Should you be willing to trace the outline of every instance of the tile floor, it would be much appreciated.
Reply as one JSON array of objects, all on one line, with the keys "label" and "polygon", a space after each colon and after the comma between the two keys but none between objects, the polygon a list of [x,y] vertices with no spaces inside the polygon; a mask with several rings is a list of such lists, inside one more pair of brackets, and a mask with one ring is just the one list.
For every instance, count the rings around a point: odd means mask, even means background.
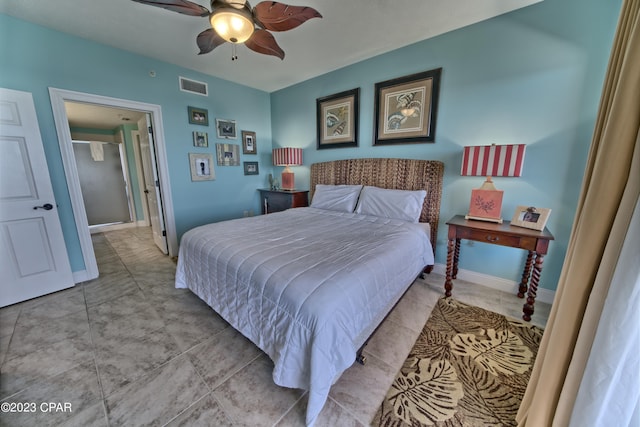
[{"label": "tile floor", "polygon": [[[188,290],[173,288],[175,262],[156,250],[147,227],[96,234],[93,239],[100,272],[99,278],[60,292],[0,309],[0,400],[4,403],[26,404],[27,413],[0,413],[0,425],[17,426],[299,426],[304,425],[306,398],[304,391],[278,387],[271,380],[272,364],[268,357],[237,332]],[[317,426],[360,426],[368,424],[443,290],[443,277],[433,274],[415,282],[366,347],[367,365],[353,364],[331,389],[330,397],[317,422]],[[523,301],[512,295],[457,280],[453,294],[458,300],[519,318]],[[550,309],[549,304],[537,303],[533,324],[544,325]]]}]

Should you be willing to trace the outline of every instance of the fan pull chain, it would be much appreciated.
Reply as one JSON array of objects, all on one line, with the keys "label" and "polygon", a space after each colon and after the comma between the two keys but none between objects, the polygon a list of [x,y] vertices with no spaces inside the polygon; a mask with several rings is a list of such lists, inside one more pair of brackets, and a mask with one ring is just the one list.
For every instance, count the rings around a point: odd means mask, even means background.
[{"label": "fan pull chain", "polygon": [[232,43],[232,53],[231,60],[234,61],[238,59],[238,57],[236,53],[236,44],[234,43]]}]

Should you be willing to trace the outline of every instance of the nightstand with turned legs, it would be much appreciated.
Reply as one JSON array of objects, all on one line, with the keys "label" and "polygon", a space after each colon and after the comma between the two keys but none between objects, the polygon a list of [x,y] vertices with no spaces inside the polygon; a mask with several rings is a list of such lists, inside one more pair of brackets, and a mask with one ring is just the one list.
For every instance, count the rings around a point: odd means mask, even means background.
[{"label": "nightstand with turned legs", "polygon": [[547,253],[549,242],[555,238],[546,227],[541,231],[512,226],[508,220],[500,224],[474,220],[468,220],[462,215],[457,215],[447,221],[448,229],[448,243],[445,288],[445,294],[448,298],[452,295],[453,281],[456,277],[458,272],[458,264],[460,256],[460,240],[465,239],[527,250],[528,254],[518,292],[518,297],[524,298],[526,292],[526,302],[523,307],[523,320],[531,321],[531,316],[534,312],[534,305],[543,264],[544,257]]}]

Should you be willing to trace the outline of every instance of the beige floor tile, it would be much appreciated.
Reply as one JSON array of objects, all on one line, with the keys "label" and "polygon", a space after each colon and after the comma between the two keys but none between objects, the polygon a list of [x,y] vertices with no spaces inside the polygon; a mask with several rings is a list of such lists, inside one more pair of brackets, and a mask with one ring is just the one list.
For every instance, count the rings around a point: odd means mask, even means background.
[{"label": "beige floor tile", "polygon": [[247,366],[213,391],[213,394],[220,403],[223,409],[238,426],[261,427],[272,426],[298,402],[303,394],[301,390],[279,387],[273,383],[272,378],[273,363],[265,356],[261,356]]},{"label": "beige floor tile", "polygon": [[162,328],[146,334],[143,338],[132,336],[123,336],[108,339],[98,338],[94,340],[96,348],[95,357],[101,382],[105,396],[109,396],[118,389],[140,378],[150,371],[164,364],[179,355],[181,351],[166,329]]},{"label": "beige floor tile", "polygon": [[[5,400],[5,402],[23,402],[36,403],[34,412],[12,413],[2,413],[2,425],[13,426],[59,426],[64,424],[71,425],[81,425],[80,420],[91,414],[91,408],[101,403],[101,394],[95,366],[92,362],[87,364],[79,365],[61,374],[37,382],[24,391]],[[100,419],[99,414],[94,413],[88,418]],[[48,406],[49,402],[55,406]],[[82,417],[75,420],[76,417]]]},{"label": "beige floor tile", "polygon": [[257,347],[241,334],[230,327],[228,327],[203,343],[194,348],[188,352],[190,359],[198,372],[212,390],[216,388],[254,360],[263,354]]},{"label": "beige floor tile", "polygon": [[331,389],[329,395],[344,408],[363,424],[369,425],[379,405],[396,375],[397,369],[371,355],[367,355],[367,361],[364,366],[356,363],[346,370]]},{"label": "beige floor tile", "polygon": [[214,396],[210,393],[195,403],[173,420],[167,424],[167,427],[209,427],[213,426],[220,427],[231,427],[235,426],[224,412]]},{"label": "beige floor tile", "polygon": [[[318,417],[314,427],[363,427],[366,426],[358,420],[346,410],[336,403],[333,399],[329,398]],[[276,427],[299,427],[305,425],[306,409],[306,399],[302,398],[296,405],[281,421],[277,423]]]},{"label": "beige floor tile", "polygon": [[140,426],[144,425],[159,426],[166,424],[190,406],[209,392],[206,386],[189,361],[185,354],[149,373],[137,381],[120,389],[106,398],[107,415],[111,426]]}]

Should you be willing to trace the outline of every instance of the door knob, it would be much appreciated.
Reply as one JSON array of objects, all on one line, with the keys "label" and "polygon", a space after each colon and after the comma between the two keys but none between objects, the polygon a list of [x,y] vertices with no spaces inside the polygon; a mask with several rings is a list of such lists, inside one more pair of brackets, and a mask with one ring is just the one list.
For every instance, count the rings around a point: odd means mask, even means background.
[{"label": "door knob", "polygon": [[46,211],[53,209],[53,205],[49,203],[47,203],[41,206],[36,206],[33,208],[34,210],[41,209],[48,210]]}]

